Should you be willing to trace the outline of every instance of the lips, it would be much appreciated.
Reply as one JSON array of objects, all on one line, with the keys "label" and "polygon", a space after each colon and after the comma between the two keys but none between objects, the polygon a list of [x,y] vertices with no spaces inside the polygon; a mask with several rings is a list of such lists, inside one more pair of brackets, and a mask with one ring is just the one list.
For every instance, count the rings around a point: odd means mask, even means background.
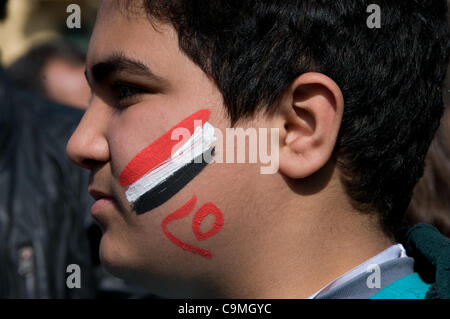
[{"label": "lips", "polygon": [[91,214],[95,217],[99,215],[102,212],[109,208],[114,206],[115,205],[115,201],[112,195],[108,194],[109,193],[104,192],[94,189],[90,188],[92,189],[89,189],[89,193],[96,201],[91,208]]},{"label": "lips", "polygon": [[[216,140],[214,128],[209,122],[210,110],[202,109],[184,119],[137,154],[127,165],[120,175],[119,180],[121,186],[127,188],[125,194],[127,199],[137,214],[142,214],[156,208],[165,203],[189,183],[210,163],[214,153],[214,144]],[[120,202],[115,202],[112,196],[98,188],[91,187],[90,192],[91,196],[97,200],[92,209],[93,214],[105,209],[109,204],[120,204]]]},{"label": "lips", "polygon": [[91,209],[92,214],[95,215],[104,210],[108,207],[114,205],[114,201],[113,199],[103,198],[98,200],[94,203],[94,204]]},{"label": "lips", "polygon": [[91,196],[97,201],[101,199],[112,199],[113,197],[113,196],[105,192],[98,190],[97,190],[92,187],[90,187],[90,189],[88,191]]}]

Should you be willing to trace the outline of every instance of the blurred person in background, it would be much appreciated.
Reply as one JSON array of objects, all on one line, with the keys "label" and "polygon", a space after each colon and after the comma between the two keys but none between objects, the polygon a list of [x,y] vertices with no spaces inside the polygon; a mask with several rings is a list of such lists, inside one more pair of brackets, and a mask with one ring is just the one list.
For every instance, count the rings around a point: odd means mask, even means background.
[{"label": "blurred person in background", "polygon": [[[145,292],[128,285],[106,273],[100,265],[98,260],[99,228],[93,222],[89,213],[92,202],[85,190],[88,180],[88,174],[71,163],[65,153],[66,142],[80,120],[83,112],[74,108],[64,106],[16,88],[0,64],[0,265],[0,298],[80,298],[145,297]],[[67,285],[67,280],[74,270],[68,270],[69,265],[79,265],[79,287],[71,288]],[[6,17],[6,0],[0,0],[0,22]],[[40,83],[39,75],[30,73],[29,83]],[[81,65],[82,59],[76,57],[78,53],[71,53],[74,61]],[[57,52],[65,51],[64,57],[70,55],[65,49]]]},{"label": "blurred person in background", "polygon": [[[0,160],[0,298],[85,298],[96,297],[96,287],[94,274],[86,228],[90,202],[81,190],[87,182],[87,175],[70,163],[64,155],[64,144],[83,113],[77,110],[49,102],[36,96],[18,90],[10,83],[4,70],[0,68]],[[81,273],[81,285],[79,289],[69,289],[66,284],[67,266],[72,264],[80,265]],[[1,18],[6,18],[6,0],[0,0]]]},{"label": "blurred person in background", "polygon": [[407,212],[407,219],[409,223],[414,224],[421,222],[429,223],[435,226],[446,236],[450,238],[450,111],[447,107],[441,122],[441,124],[427,154],[426,163],[423,176],[415,187],[412,200]]},{"label": "blurred person in background", "polygon": [[24,55],[15,61],[7,70],[9,76],[11,80],[17,87],[39,94],[59,103],[83,109],[87,108],[90,96],[90,90],[84,74],[85,66],[85,54],[80,48],[68,41],[63,39],[58,39],[43,43],[32,48]]},{"label": "blurred person in background", "polygon": [[[406,213],[406,221],[410,224],[415,224],[419,222],[423,222],[432,224],[440,230],[440,232],[450,238],[450,108],[450,73],[448,68],[444,92],[444,103],[446,107],[438,130],[427,154],[423,176],[415,187],[411,202]],[[448,0],[447,5],[450,9],[450,0]],[[447,15],[450,22],[450,10]]]}]

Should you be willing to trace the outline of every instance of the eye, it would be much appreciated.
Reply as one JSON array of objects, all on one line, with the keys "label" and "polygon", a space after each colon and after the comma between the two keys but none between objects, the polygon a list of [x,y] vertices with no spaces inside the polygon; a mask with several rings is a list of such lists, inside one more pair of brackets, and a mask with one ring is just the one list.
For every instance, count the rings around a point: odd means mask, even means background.
[{"label": "eye", "polygon": [[140,95],[147,92],[146,90],[138,86],[132,84],[118,81],[120,82],[115,82],[112,86],[112,90],[115,98],[118,103],[121,107],[129,105],[136,103],[135,99]]}]

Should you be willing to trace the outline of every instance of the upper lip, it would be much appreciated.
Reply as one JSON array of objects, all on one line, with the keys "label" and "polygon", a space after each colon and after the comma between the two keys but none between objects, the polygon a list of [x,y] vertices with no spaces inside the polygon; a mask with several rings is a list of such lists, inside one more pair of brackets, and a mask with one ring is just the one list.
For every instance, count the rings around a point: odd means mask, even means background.
[{"label": "upper lip", "polygon": [[97,201],[101,199],[112,199],[113,197],[112,195],[107,193],[100,190],[99,190],[89,187],[88,191],[91,196]]}]

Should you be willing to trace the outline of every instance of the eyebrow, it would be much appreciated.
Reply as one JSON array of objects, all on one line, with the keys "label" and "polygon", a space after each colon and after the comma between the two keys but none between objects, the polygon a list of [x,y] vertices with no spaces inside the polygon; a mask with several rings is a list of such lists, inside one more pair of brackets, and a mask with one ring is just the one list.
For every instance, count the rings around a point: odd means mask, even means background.
[{"label": "eyebrow", "polygon": [[148,66],[138,60],[127,57],[122,53],[115,53],[104,60],[93,64],[90,68],[90,72],[86,68],[85,73],[86,78],[91,86],[92,82],[100,84],[106,81],[106,80],[119,73],[142,76],[166,85],[167,81],[153,72]]}]

